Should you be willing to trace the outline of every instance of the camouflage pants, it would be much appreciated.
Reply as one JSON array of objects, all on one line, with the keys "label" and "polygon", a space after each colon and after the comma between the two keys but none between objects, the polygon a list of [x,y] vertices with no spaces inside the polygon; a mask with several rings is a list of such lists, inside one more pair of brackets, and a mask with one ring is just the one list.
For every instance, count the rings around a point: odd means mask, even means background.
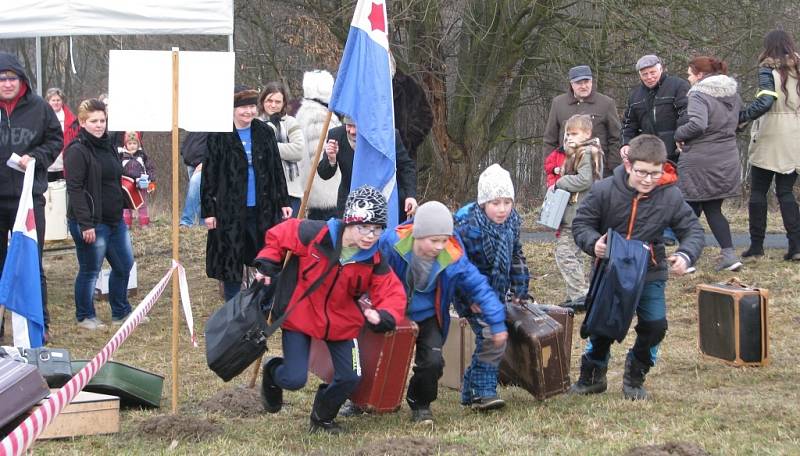
[{"label": "camouflage pants", "polygon": [[584,269],[584,254],[578,247],[573,240],[571,228],[566,228],[562,227],[560,231],[560,235],[557,239],[555,250],[555,257],[557,265],[565,282],[567,297],[572,300],[585,296],[588,290],[588,285]]}]

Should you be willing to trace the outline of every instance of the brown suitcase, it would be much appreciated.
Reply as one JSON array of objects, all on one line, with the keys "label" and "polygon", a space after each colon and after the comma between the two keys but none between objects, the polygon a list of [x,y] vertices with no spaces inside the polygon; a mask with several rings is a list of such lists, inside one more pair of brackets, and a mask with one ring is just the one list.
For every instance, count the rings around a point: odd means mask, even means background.
[{"label": "brown suitcase", "polygon": [[[355,405],[371,413],[381,413],[394,412],[400,408],[408,379],[408,375],[419,327],[413,322],[405,319],[397,323],[395,330],[387,333],[377,333],[364,328],[358,338],[362,374],[360,382],[350,398]],[[322,340],[312,339],[309,360],[309,370],[329,384],[332,380],[334,371],[327,346]]]},{"label": "brown suitcase", "polygon": [[713,285],[701,284],[697,286],[698,298],[698,310],[699,348],[702,354],[735,366],[761,366],[769,364],[768,349],[768,320],[767,316],[768,290],[745,286],[735,279],[728,282]]},{"label": "brown suitcase", "polygon": [[454,389],[460,390],[462,385],[465,370],[469,367],[475,347],[475,335],[466,319],[461,319],[457,314],[451,313],[447,339],[442,349],[442,354],[445,362],[443,375],[438,382],[442,385]]},{"label": "brown suitcase", "polygon": [[565,351],[564,358],[565,368],[568,373],[571,365],[572,344],[574,329],[574,310],[568,308],[555,305],[539,305],[548,315],[559,323],[564,327],[564,344]]},{"label": "brown suitcase", "polygon": [[2,432],[10,432],[13,428],[14,424],[18,424],[16,419],[23,415],[42,399],[48,396],[50,392],[46,382],[35,366],[5,358],[0,358],[0,428],[9,425]]},{"label": "brown suitcase", "polygon": [[567,339],[564,326],[552,318],[538,305],[526,303],[521,305],[507,304],[506,321],[509,331],[509,341],[503,358],[499,367],[499,380],[500,384],[520,386],[540,400],[562,393],[567,390],[570,384],[569,375],[569,360],[566,354],[568,350],[565,344]]}]

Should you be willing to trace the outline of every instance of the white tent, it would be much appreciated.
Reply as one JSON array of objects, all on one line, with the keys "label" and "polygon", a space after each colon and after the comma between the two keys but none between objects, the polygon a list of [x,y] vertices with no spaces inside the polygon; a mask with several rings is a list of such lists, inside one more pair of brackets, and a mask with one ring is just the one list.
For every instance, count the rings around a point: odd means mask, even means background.
[{"label": "white tent", "polygon": [[101,35],[160,34],[233,35],[233,0],[24,0],[5,1],[0,16],[0,38],[17,38],[51,36]]}]

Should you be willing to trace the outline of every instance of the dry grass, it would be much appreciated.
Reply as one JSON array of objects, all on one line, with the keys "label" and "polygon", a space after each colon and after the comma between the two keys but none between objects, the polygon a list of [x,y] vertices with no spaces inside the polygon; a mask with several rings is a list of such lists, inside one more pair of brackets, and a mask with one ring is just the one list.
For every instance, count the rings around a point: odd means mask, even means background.
[{"label": "dry grass", "polygon": [[[170,371],[170,299],[168,290],[151,313],[151,321],[137,329],[116,354],[115,359],[167,376],[161,410],[123,410],[122,429],[119,435],[91,437],[55,442],[38,442],[34,448],[37,454],[363,454],[621,454],[634,447],[672,442],[690,442],[713,454],[797,454],[800,443],[797,427],[800,420],[796,380],[800,371],[795,347],[800,307],[795,297],[800,290],[800,271],[797,265],[780,261],[782,252],[768,251],[768,256],[738,274],[742,281],[771,289],[770,318],[771,366],[763,368],[733,368],[700,357],[697,348],[695,284],[725,280],[732,274],[701,273],[671,281],[668,290],[670,329],[663,346],[661,360],[646,381],[654,399],[638,404],[623,400],[620,391],[623,353],[633,338],[614,346],[607,393],[596,397],[556,397],[541,403],[517,388],[502,388],[500,394],[509,402],[506,410],[485,417],[460,408],[456,391],[442,389],[433,409],[437,420],[434,430],[411,426],[406,406],[394,415],[341,419],[348,432],[341,437],[310,436],[305,432],[316,379],[301,391],[286,393],[287,406],[280,414],[251,416],[209,411],[201,405],[222,390],[246,383],[249,373],[225,385],[205,366],[202,327],[209,314],[221,304],[216,283],[204,277],[204,230],[181,231],[181,260],[188,270],[195,319],[201,345],[197,350],[189,345],[184,322],[181,327],[180,367],[180,415],[218,424],[222,431],[205,439],[166,440],[157,433],[141,432],[154,417],[169,413],[171,384]],[[71,348],[74,358],[90,357],[102,347],[113,331],[90,333],[75,329],[72,285],[77,267],[73,252],[46,256],[50,290],[54,346]],[[154,228],[134,231],[134,248],[139,263],[140,299],[169,267],[168,227],[158,222]],[[531,243],[525,247],[532,273],[532,291],[540,302],[555,303],[562,299],[563,285],[553,260],[553,245]],[[577,360],[585,343],[575,334],[573,350],[573,377],[577,376]],[[108,305],[96,303],[100,319],[110,320]],[[712,271],[712,263],[705,257],[699,265],[700,271]]]}]

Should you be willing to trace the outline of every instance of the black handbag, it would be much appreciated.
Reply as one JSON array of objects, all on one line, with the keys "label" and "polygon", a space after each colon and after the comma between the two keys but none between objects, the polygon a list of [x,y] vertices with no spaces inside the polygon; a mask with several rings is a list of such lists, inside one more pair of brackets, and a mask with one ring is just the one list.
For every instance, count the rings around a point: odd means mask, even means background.
[{"label": "black handbag", "polygon": [[27,363],[37,368],[46,381],[50,388],[59,388],[65,385],[72,378],[71,359],[69,351],[65,349],[37,348],[19,348],[20,353],[27,361]]},{"label": "black handbag", "polygon": [[210,316],[205,326],[206,348],[207,363],[210,369],[226,382],[237,376],[263,354],[267,350],[268,327],[261,305],[262,301],[270,298],[272,287],[268,287],[259,281],[254,281],[250,287],[238,293]]}]

